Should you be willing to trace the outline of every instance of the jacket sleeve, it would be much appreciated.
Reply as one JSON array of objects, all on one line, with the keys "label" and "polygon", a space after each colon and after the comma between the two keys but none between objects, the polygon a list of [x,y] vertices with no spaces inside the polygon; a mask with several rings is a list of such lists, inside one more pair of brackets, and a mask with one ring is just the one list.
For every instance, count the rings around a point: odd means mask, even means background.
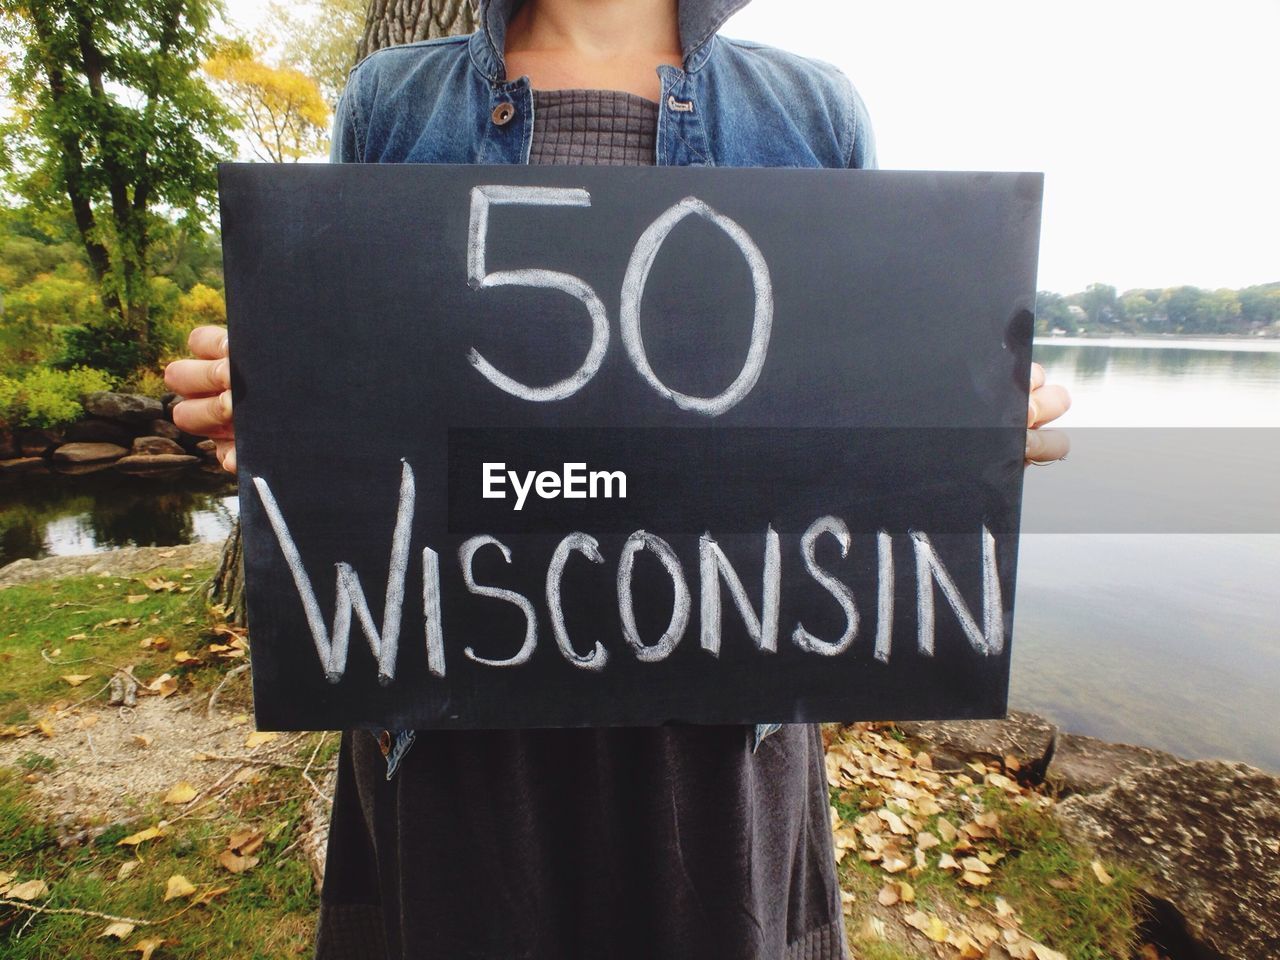
[{"label": "jacket sleeve", "polygon": [[866,106],[856,89],[849,82],[849,91],[853,121],[852,141],[848,164],[850,168],[867,169],[878,169],[878,164],[874,132]]},{"label": "jacket sleeve", "polygon": [[336,107],[331,135],[329,163],[363,162],[363,150],[356,113],[357,83],[356,68],[348,76],[347,83]]}]

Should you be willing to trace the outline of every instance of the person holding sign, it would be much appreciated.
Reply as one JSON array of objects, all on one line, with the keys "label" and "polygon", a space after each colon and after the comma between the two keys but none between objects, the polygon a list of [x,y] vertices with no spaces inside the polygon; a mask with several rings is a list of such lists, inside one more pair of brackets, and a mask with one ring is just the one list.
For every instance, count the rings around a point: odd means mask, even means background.
[{"label": "person holding sign", "polygon": [[[816,725],[682,726],[606,729],[346,732],[343,736],[317,942],[320,960],[426,957],[549,960],[615,957],[736,960],[839,960],[847,955],[831,839],[821,737]],[[723,39],[715,31],[746,0],[481,0],[476,34],[384,49],[353,69],[334,124],[333,160],[368,163],[567,163],[870,168],[876,161],[867,111],[846,78],[832,67],[757,44]],[[202,327],[191,335],[193,358],[170,365],[166,382],[184,398],[173,414],[181,428],[214,438],[224,468],[236,467],[227,336],[222,328]],[[1036,428],[1065,412],[1068,397],[1034,366],[1027,426]],[[1027,459],[1044,463],[1066,454],[1063,437],[1029,431]]]}]

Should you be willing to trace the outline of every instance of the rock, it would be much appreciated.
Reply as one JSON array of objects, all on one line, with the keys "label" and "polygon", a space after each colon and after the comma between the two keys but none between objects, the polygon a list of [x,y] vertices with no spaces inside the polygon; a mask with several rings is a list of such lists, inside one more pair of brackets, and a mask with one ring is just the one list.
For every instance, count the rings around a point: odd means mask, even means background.
[{"label": "rock", "polygon": [[82,442],[62,444],[54,450],[53,461],[60,463],[88,463],[113,460],[123,457],[128,453],[127,449],[119,445],[110,443]]},{"label": "rock", "polygon": [[1077,734],[1064,733],[1059,735],[1045,778],[1047,783],[1060,795],[1098,792],[1110,786],[1123,775],[1143,768],[1166,766],[1179,762],[1179,758],[1163,751],[1134,745],[1116,744]]},{"label": "rock", "polygon": [[23,457],[0,460],[0,474],[23,473],[42,468],[46,465],[43,457]]},{"label": "rock", "polygon": [[96,554],[50,557],[36,560],[20,559],[0,568],[0,589],[20,584],[61,579],[67,577],[99,574],[119,577],[154,571],[157,567],[178,568],[189,564],[195,567],[207,567],[218,563],[222,548],[222,543],[199,543],[195,544],[166,547],[128,547]]},{"label": "rock", "polygon": [[97,418],[88,418],[74,424],[68,428],[65,438],[67,442],[111,443],[126,447],[130,445],[134,432],[119,423]]},{"label": "rock", "polygon": [[164,405],[157,399],[142,395],[111,392],[96,392],[86,396],[84,406],[87,412],[94,416],[129,423],[145,423],[164,416]]},{"label": "rock", "polygon": [[127,472],[144,472],[180,468],[190,464],[198,462],[199,458],[185,454],[159,453],[161,454],[133,454],[123,457],[115,462],[114,466]]},{"label": "rock", "polygon": [[15,438],[18,454],[22,457],[42,457],[64,440],[60,432],[34,428],[16,431]]},{"label": "rock", "polygon": [[1276,956],[1280,941],[1280,779],[1248,765],[1214,761],[1199,761],[1135,770],[1099,793],[1074,796],[1056,805],[1056,814],[1067,834],[1106,858],[1137,870],[1147,894],[1172,906],[1181,917],[1200,953],[1235,960],[1255,960]]},{"label": "rock", "polygon": [[1034,779],[1041,778],[1052,754],[1056,733],[1056,727],[1042,717],[1021,711],[1010,711],[1007,718],[998,720],[910,721],[899,722],[895,725],[906,735],[926,742],[929,746],[929,752],[935,763],[941,760],[943,764],[959,765],[976,756],[1002,760],[1011,755],[1027,768]]},{"label": "rock", "polygon": [[185,455],[183,448],[174,440],[159,436],[143,436],[135,439],[132,444],[131,455]]},{"label": "rock", "polygon": [[151,422],[149,429],[150,434],[172,440],[178,441],[182,433],[182,431],[168,419],[158,418]]},{"label": "rock", "polygon": [[112,460],[105,461],[74,463],[53,463],[53,472],[63,476],[81,476],[100,472],[111,469],[113,465]]}]

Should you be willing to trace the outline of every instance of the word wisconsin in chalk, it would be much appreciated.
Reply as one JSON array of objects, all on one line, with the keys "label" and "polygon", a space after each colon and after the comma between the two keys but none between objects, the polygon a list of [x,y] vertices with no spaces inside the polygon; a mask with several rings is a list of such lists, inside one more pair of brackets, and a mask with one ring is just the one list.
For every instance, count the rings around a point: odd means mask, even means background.
[{"label": "word wisconsin in chalk", "polygon": [[[346,562],[336,563],[337,589],[331,628],[325,622],[310,576],[279,504],[265,478],[253,476],[253,483],[291,573],[324,676],[332,683],[340,682],[346,670],[353,615],[377,662],[379,682],[388,686],[396,676],[417,484],[411,464],[404,461],[380,626],[375,621],[357,572]],[[692,596],[683,563],[669,543],[658,535],[642,530],[630,534],[617,561],[617,603],[625,644],[642,664],[665,661],[684,639],[692,619]],[[765,655],[778,653],[782,589],[780,536],[771,526],[764,532],[762,580],[758,610],[739,574],[710,532],[700,538],[697,564],[699,595],[699,647],[715,659],[722,652],[723,584],[756,649]],[[940,590],[973,650],[984,657],[1003,653],[1005,632],[995,539],[984,526],[980,542],[982,573],[981,622],[975,617],[925,532],[911,532],[916,578],[917,650],[927,658],[935,654],[935,587]],[[862,618],[851,588],[819,564],[815,549],[823,536],[833,539],[844,557],[850,552],[851,534],[843,519],[825,515],[814,520],[800,540],[805,571],[837,602],[844,615],[844,630],[836,637],[817,637],[798,621],[790,631],[788,640],[803,652],[829,658],[845,653],[858,637]],[[481,534],[466,539],[457,553],[458,573],[470,593],[512,605],[523,613],[525,631],[515,654],[499,660],[481,656],[469,644],[462,652],[466,658],[489,667],[518,667],[530,661],[539,643],[539,619],[532,599],[512,589],[477,582],[473,570],[475,555],[486,548],[499,551],[508,565],[516,561],[510,548],[494,536]],[[569,664],[587,671],[603,670],[611,654],[598,639],[588,653],[577,649],[566,628],[562,595],[564,570],[575,552],[594,564],[606,563],[598,541],[587,532],[573,531],[562,538],[548,566],[545,579],[546,612],[556,646]],[[638,554],[651,551],[668,574],[674,598],[669,624],[656,641],[642,636],[638,627],[633,573]],[[436,678],[447,676],[440,556],[430,545],[421,549],[423,578],[421,594],[428,668]],[[877,534],[878,574],[874,658],[887,665],[891,656],[895,601],[895,573],[890,534]],[[460,623],[459,632],[468,635],[478,630]]]}]

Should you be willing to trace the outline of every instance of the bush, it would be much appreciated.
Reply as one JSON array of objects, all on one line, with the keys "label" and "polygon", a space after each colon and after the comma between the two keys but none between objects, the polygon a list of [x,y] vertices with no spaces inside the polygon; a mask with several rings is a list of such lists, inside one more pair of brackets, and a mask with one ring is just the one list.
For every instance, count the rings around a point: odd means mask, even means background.
[{"label": "bush", "polygon": [[83,367],[77,367],[66,371],[43,368],[33,369],[21,378],[0,377],[0,420],[10,426],[50,428],[72,423],[83,416],[82,398],[89,393],[112,389],[114,379],[100,370]]},{"label": "bush", "polygon": [[136,370],[159,360],[159,346],[122,320],[118,315],[112,314],[100,320],[69,328],[64,336],[65,350],[57,366],[68,371],[82,366],[105,372],[117,379],[126,379]]}]

